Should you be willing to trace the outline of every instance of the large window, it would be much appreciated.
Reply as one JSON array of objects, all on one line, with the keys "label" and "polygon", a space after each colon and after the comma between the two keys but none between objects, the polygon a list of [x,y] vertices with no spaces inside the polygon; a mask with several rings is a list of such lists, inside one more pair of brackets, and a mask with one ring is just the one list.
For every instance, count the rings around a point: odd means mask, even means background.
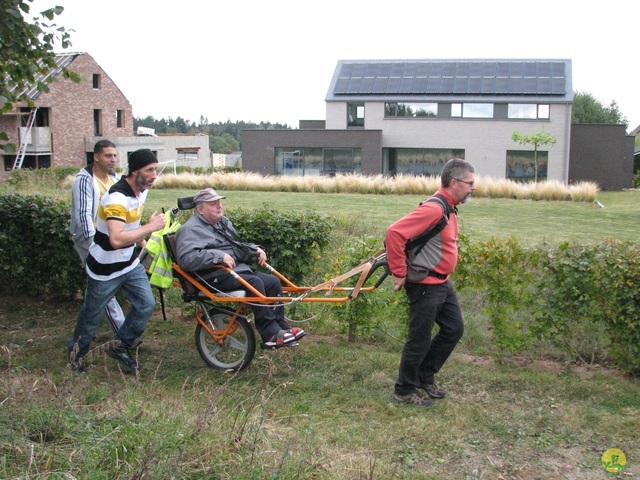
[{"label": "large window", "polygon": [[389,102],[385,104],[385,117],[409,117],[413,118],[420,117],[437,117],[438,105],[437,103],[389,103]]},{"label": "large window", "polygon": [[361,148],[343,148],[291,147],[277,147],[275,151],[275,173],[279,175],[307,176],[312,175],[328,175],[332,176],[338,173],[361,173]]},{"label": "large window", "polygon": [[550,110],[548,104],[508,104],[508,118],[513,119],[549,119],[549,114]]},{"label": "large window", "polygon": [[464,149],[432,149],[428,148],[424,149],[414,148],[399,148],[397,149],[386,149],[383,153],[383,173],[390,175],[402,174],[425,175],[439,175],[445,163],[452,158],[464,158],[465,153]]},{"label": "large window", "polygon": [[347,103],[347,127],[365,127],[365,108],[364,103]]},{"label": "large window", "polygon": [[[527,182],[536,181],[536,162],[534,158],[536,152],[530,151],[508,150],[506,158],[506,177],[513,180]],[[537,180],[547,180],[548,151],[537,151]]]},{"label": "large window", "polygon": [[451,106],[451,117],[474,118],[493,118],[494,105],[490,103],[453,103]]}]

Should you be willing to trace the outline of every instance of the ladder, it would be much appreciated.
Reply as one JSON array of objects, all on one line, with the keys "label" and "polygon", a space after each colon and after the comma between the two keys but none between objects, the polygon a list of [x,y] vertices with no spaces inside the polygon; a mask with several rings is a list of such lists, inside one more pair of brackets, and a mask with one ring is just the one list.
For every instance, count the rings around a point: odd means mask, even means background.
[{"label": "ladder", "polygon": [[27,125],[23,135],[20,135],[20,142],[18,152],[13,166],[13,170],[21,168],[23,163],[32,128],[35,122],[36,114],[38,108],[35,107],[31,109],[27,123]]}]

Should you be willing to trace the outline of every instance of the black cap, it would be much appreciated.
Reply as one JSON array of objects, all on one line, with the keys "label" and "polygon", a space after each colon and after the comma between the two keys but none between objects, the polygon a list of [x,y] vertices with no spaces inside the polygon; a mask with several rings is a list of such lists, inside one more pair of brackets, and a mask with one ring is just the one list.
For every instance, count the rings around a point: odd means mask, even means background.
[{"label": "black cap", "polygon": [[150,149],[140,149],[133,152],[129,155],[128,162],[129,173],[138,170],[152,163],[158,163],[157,157],[154,154]]}]

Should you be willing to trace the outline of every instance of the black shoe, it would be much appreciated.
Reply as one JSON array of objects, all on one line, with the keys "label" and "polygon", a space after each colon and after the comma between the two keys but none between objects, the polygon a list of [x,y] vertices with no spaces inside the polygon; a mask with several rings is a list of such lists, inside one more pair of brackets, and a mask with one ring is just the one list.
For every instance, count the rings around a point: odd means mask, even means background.
[{"label": "black shoe", "polygon": [[113,343],[110,343],[105,349],[105,353],[114,359],[119,360],[121,368],[124,373],[132,373],[138,370],[139,366],[136,360],[132,358],[127,349],[123,347],[117,346]]},{"label": "black shoe", "polygon": [[444,390],[437,382],[433,382],[435,383],[421,385],[420,389],[421,388],[426,391],[427,395],[433,399],[440,399],[444,398],[447,394],[446,390]]},{"label": "black shoe", "polygon": [[139,347],[143,342],[144,341],[139,338],[136,338],[132,343],[131,348],[134,349]]},{"label": "black shoe", "polygon": [[432,400],[428,396],[416,391],[409,394],[401,395],[394,393],[394,398],[397,402],[406,403],[413,405],[424,407],[428,407],[432,405]]}]

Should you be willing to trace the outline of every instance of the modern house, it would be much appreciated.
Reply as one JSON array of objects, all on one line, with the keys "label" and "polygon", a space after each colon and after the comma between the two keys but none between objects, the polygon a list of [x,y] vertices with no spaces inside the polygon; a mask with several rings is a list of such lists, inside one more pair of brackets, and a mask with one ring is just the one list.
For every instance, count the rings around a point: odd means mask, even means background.
[{"label": "modern house", "polygon": [[[480,59],[476,60],[354,60],[338,62],[326,96],[326,119],[322,121],[301,121],[299,130],[244,130],[242,139],[243,169],[267,174],[298,175],[334,174],[338,172],[391,175],[400,174],[438,175],[446,161],[455,156],[471,161],[480,176],[528,181],[535,178],[535,158],[537,162],[538,179],[556,180],[565,183],[584,178],[585,166],[605,162],[609,173],[603,177],[591,178],[605,188],[613,189],[631,186],[633,174],[633,151],[623,130],[616,131],[616,159],[589,156],[588,144],[598,137],[583,137],[581,152],[587,153],[572,163],[572,136],[571,113],[573,97],[571,59]],[[511,138],[516,131],[524,136],[547,131],[557,142],[540,147],[536,154],[532,145],[517,143]],[[611,179],[611,167],[621,174]]]},{"label": "modern house", "polygon": [[[44,168],[58,166],[83,166],[93,160],[93,145],[100,139],[106,138],[116,143],[121,168],[125,171],[128,154],[139,148],[151,148],[162,162],[178,161],[184,163],[211,164],[208,136],[168,136],[162,137],[134,135],[132,106],[120,89],[88,53],[72,53],[56,55],[57,67],[39,78],[52,80],[48,92],[39,92],[35,86],[28,88],[25,92],[34,104],[33,109],[25,104],[14,105],[14,109],[0,117],[0,130],[8,134],[9,142],[18,146],[18,152],[0,151],[4,164],[4,170],[0,176],[6,178],[11,170],[18,168]],[[80,75],[84,80],[78,83],[62,77],[61,72],[64,67]]]}]

